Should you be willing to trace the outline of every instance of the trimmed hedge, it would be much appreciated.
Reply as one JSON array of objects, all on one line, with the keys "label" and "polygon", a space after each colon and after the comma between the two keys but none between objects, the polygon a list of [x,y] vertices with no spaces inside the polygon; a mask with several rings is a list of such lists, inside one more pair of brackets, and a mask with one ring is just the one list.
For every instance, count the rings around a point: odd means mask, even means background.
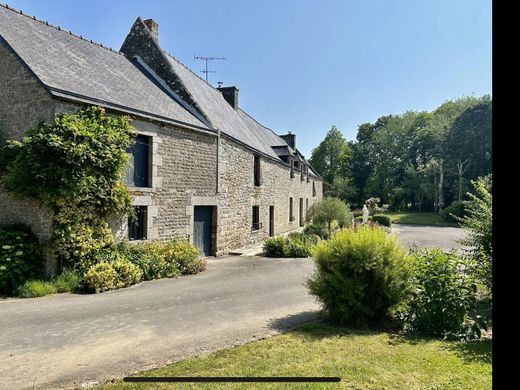
[{"label": "trimmed hedge", "polygon": [[264,242],[264,254],[266,257],[287,258],[302,258],[311,256],[312,249],[320,239],[320,237],[316,235],[312,235],[294,232],[289,234],[288,236],[280,236],[268,238]]},{"label": "trimmed hedge", "polygon": [[379,214],[377,215],[372,216],[372,221],[377,223],[383,226],[390,227],[391,227],[391,218],[388,216]]}]

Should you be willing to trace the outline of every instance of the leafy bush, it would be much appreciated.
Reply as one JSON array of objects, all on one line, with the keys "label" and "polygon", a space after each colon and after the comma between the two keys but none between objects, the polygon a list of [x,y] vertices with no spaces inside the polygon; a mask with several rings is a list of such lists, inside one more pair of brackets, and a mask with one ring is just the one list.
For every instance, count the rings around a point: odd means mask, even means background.
[{"label": "leafy bush", "polygon": [[84,283],[87,288],[96,292],[97,293],[106,291],[116,289],[119,281],[119,277],[116,271],[113,266],[109,263],[105,262],[101,262],[92,266],[84,275]]},{"label": "leafy bush", "polygon": [[391,227],[391,219],[389,216],[383,215],[374,215],[371,220],[383,226],[390,227]]},{"label": "leafy bush", "polygon": [[30,280],[25,282],[18,287],[15,294],[22,298],[28,298],[39,297],[57,293],[58,291],[56,287],[53,283],[47,281],[37,280]]},{"label": "leafy bush", "polygon": [[469,201],[455,201],[449,206],[443,209],[440,213],[441,218],[446,221],[451,222],[458,222],[458,220],[466,215],[466,210],[469,204]]},{"label": "leafy bush", "polygon": [[76,290],[80,287],[81,277],[75,272],[71,270],[65,270],[60,274],[53,278],[52,283],[55,286],[57,293],[72,292]]},{"label": "leafy bush", "polygon": [[10,225],[0,225],[0,292],[12,293],[15,288],[30,279],[35,278],[41,275],[43,271],[43,261],[40,253],[38,240],[29,227],[21,224],[14,224]]},{"label": "leafy bush", "polygon": [[171,240],[165,244],[164,251],[166,263],[175,265],[182,275],[195,274],[204,271],[206,268],[206,262],[202,259],[200,259],[200,253],[198,249],[187,241],[185,240]]},{"label": "leafy bush", "polygon": [[313,204],[309,209],[306,215],[306,220],[311,221],[316,224],[324,224],[328,225],[329,237],[332,233],[332,222],[336,220],[339,226],[344,226],[352,221],[352,215],[350,212],[349,205],[337,198],[327,197],[320,201]]},{"label": "leafy bush", "polygon": [[387,234],[382,227],[361,226],[346,229],[338,233],[328,241],[319,242],[313,252],[317,268],[315,275],[306,282],[311,294],[316,296],[323,304],[332,320],[339,323],[354,326],[365,326],[379,323],[385,320],[404,303],[410,291],[411,267],[411,259],[395,237]]},{"label": "leafy bush", "polygon": [[462,244],[473,248],[471,253],[473,258],[476,262],[476,271],[482,281],[486,286],[490,293],[492,288],[492,192],[492,175],[480,178],[472,182],[476,194],[467,193],[471,198],[467,208],[467,215],[459,219],[460,224],[466,233],[466,238],[460,241]]},{"label": "leafy bush", "polygon": [[286,236],[280,236],[268,238],[264,242],[264,254],[266,257],[289,258],[297,258],[310,257],[312,249],[320,239],[318,235],[312,235],[294,232]]},{"label": "leafy bush", "polygon": [[116,271],[118,278],[116,285],[116,288],[120,288],[125,287],[139,283],[142,279],[143,275],[143,271],[137,266],[125,259],[121,259],[116,261],[112,265],[113,269]]},{"label": "leafy bush", "polygon": [[107,115],[102,107],[89,106],[72,113],[65,112],[56,115],[52,123],[41,123],[29,130],[21,141],[7,141],[6,145],[0,148],[0,159],[3,163],[0,170],[0,180],[3,187],[17,197],[34,199],[53,211],[52,230],[52,241],[59,266],[77,268],[82,272],[90,268],[94,262],[92,254],[100,249],[113,246],[112,234],[107,222],[111,214],[126,214],[132,210],[130,193],[122,181],[129,158],[127,150],[134,142],[135,130],[132,126],[128,117]]},{"label": "leafy bush", "polygon": [[459,339],[463,338],[471,339],[480,337],[480,325],[469,317],[475,312],[477,304],[477,287],[474,280],[467,273],[471,266],[467,259],[458,256],[456,252],[446,253],[439,249],[424,249],[414,252],[415,261],[414,284],[413,298],[410,302],[405,318],[405,326],[410,330],[427,335]]},{"label": "leafy bush", "polygon": [[304,234],[311,235],[316,235],[323,239],[328,239],[329,237],[329,233],[325,225],[315,224],[310,224],[306,225],[303,231]]},{"label": "leafy bush", "polygon": [[289,240],[285,237],[281,236],[277,236],[275,237],[270,237],[264,241],[263,250],[265,256],[268,257],[281,258],[286,257],[286,253],[290,250],[287,248],[289,244]]}]

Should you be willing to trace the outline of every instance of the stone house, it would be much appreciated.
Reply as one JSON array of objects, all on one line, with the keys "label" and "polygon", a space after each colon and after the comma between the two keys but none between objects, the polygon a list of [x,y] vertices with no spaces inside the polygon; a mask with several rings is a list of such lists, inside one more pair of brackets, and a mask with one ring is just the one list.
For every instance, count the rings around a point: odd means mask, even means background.
[{"label": "stone house", "polygon": [[[74,110],[92,104],[104,107],[109,113],[130,115],[139,134],[136,144],[131,150],[132,160],[125,180],[132,194],[138,217],[136,221],[114,221],[113,230],[119,239],[139,240],[184,237],[190,240],[206,255],[222,255],[242,246],[303,226],[305,213],[312,204],[322,198],[322,179],[297,149],[295,133],[279,135],[258,122],[239,107],[239,90],[235,86],[214,88],[160,47],[157,22],[137,18],[119,52],[0,4],[0,130],[6,139],[21,139],[26,130],[40,121],[52,121],[57,113]],[[16,200],[0,189],[0,223],[22,222],[29,224],[42,241],[48,239],[51,233],[51,213],[32,202]]]}]

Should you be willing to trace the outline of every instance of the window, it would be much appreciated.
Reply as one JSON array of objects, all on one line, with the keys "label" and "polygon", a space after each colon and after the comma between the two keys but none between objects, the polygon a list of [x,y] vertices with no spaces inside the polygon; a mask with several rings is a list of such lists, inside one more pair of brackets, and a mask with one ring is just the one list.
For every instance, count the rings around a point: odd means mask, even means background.
[{"label": "window", "polygon": [[128,222],[128,238],[130,241],[137,240],[143,240],[147,239],[146,234],[147,206],[134,206],[135,213],[135,217],[129,217]]},{"label": "window", "polygon": [[315,182],[313,181],[312,196],[315,197],[316,195],[316,193]]},{"label": "window", "polygon": [[289,199],[289,220],[290,222],[294,220],[295,219],[293,213],[293,199],[291,196]]},{"label": "window", "polygon": [[306,200],[305,214],[307,214],[309,206],[309,202],[307,197]]},{"label": "window", "polygon": [[150,183],[149,178],[151,169],[150,165],[151,137],[139,135],[135,139],[135,144],[127,151],[130,155],[130,160],[127,168],[125,182],[128,186],[135,187],[150,187]]},{"label": "window", "polygon": [[295,163],[293,159],[290,159],[290,163],[291,167],[290,172],[290,177],[293,178],[294,178],[294,163]]},{"label": "window", "polygon": [[259,206],[253,206],[252,209],[252,230],[258,230],[262,228],[262,224],[260,221],[260,219]]},{"label": "window", "polygon": [[260,186],[261,181],[260,180],[261,176],[260,167],[260,156],[255,155],[254,158],[254,186]]},{"label": "window", "polygon": [[306,167],[307,166],[303,164],[302,167],[300,175],[300,180],[303,181],[305,180],[304,173]]}]

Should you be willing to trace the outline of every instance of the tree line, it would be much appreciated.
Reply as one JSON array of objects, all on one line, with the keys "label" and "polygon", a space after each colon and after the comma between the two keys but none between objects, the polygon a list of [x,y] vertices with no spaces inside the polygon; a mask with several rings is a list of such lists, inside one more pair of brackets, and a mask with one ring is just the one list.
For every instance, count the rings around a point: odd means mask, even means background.
[{"label": "tree line", "polygon": [[455,201],[465,199],[467,191],[471,189],[471,181],[490,173],[492,168],[492,99],[488,94],[481,97],[463,97],[445,102],[431,112],[408,111],[402,114],[381,116],[375,123],[364,123],[358,126],[356,139],[348,142],[337,127],[332,126],[325,138],[312,152],[310,163],[324,179],[324,192],[326,196],[338,197],[356,207],[361,207],[368,198],[377,197],[393,211],[429,211],[438,212]]}]

